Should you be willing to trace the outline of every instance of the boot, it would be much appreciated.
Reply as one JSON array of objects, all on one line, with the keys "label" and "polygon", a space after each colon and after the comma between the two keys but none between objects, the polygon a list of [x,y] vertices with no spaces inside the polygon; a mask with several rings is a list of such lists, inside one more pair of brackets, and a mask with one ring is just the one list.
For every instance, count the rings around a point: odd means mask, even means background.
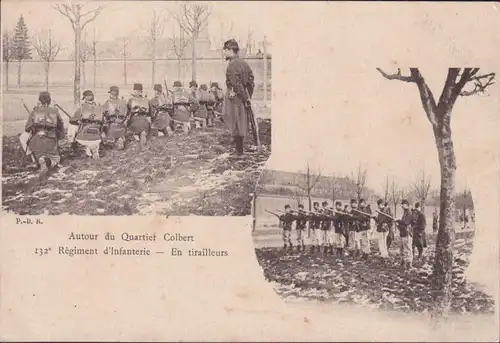
[{"label": "boot", "polygon": [[293,245],[290,243],[289,248],[291,253],[292,251],[293,253]]},{"label": "boot", "polygon": [[315,245],[312,245],[310,251],[310,253],[314,253],[316,248]]},{"label": "boot", "polygon": [[333,245],[330,245],[330,254],[333,255],[334,255],[334,250]]},{"label": "boot", "polygon": [[305,252],[306,247],[305,246],[304,242],[302,245],[302,252]]},{"label": "boot", "polygon": [[243,155],[244,151],[243,145],[243,141],[244,137],[242,136],[237,136],[236,139],[236,146],[237,154],[239,155]]},{"label": "boot", "polygon": [[339,257],[343,258],[344,256],[344,249],[343,248],[339,248]]},{"label": "boot", "polygon": [[30,154],[29,157],[29,165],[28,163],[27,168],[32,169],[37,169],[39,168],[39,164],[38,164],[36,159],[34,155],[32,154]]},{"label": "boot", "polygon": [[323,247],[323,253],[324,255],[328,254],[328,250],[329,250],[327,246]]},{"label": "boot", "polygon": [[297,247],[297,252],[301,253],[300,252],[301,250],[301,246],[299,244]]}]

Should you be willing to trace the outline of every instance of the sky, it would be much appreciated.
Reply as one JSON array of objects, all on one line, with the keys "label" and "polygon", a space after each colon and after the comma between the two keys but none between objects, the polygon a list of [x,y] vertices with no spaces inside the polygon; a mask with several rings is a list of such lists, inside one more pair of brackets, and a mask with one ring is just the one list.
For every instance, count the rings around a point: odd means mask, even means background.
[{"label": "sky", "polygon": [[[97,40],[111,40],[126,35],[146,35],[146,27],[153,14],[153,10],[157,11],[165,20],[165,36],[170,37],[174,22],[169,13],[176,10],[177,2],[149,1],[88,1],[83,3],[85,9],[91,10],[99,5],[104,6],[104,9],[94,22],[86,26],[89,32],[96,30]],[[209,25],[210,35],[213,39],[213,44],[229,34],[230,23],[234,22],[232,35],[239,39],[241,45],[245,45],[249,28],[253,33],[253,39],[260,42],[266,34],[268,41],[272,42],[272,24],[271,17],[272,11],[266,10],[266,3],[244,2],[218,2],[209,4],[212,10]],[[14,28],[21,13],[32,34],[37,31],[51,29],[54,36],[65,44],[73,45],[73,35],[71,26],[68,20],[52,8],[53,4],[64,3],[66,1],[46,1],[5,0],[1,1],[2,9],[2,29],[9,28]],[[233,15],[237,10],[238,16]]]},{"label": "sky", "polygon": [[[266,168],[290,171],[304,171],[306,162],[324,174],[346,176],[356,171],[360,162],[368,168],[367,185],[380,193],[387,175],[402,187],[409,188],[422,168],[429,174],[433,187],[438,187],[440,182],[439,164],[431,126],[423,110],[416,84],[385,80],[376,70],[378,66],[389,72],[396,72],[398,67],[408,74],[408,66],[419,67],[434,94],[438,99],[449,66],[477,66],[487,73],[499,70],[500,30],[490,30],[500,24],[500,14],[494,5],[470,6],[431,4],[424,8],[410,5],[389,6],[376,4],[359,6],[344,3],[309,6],[300,5],[300,26],[293,29],[277,43],[276,50],[289,52],[287,56],[277,53],[273,54],[273,89],[281,89],[273,94],[273,152]],[[499,84],[495,84],[487,95],[458,99],[453,112],[452,127],[458,167],[456,184],[458,189],[465,187],[492,163],[498,163],[498,156],[486,156],[488,148],[499,147]]]}]

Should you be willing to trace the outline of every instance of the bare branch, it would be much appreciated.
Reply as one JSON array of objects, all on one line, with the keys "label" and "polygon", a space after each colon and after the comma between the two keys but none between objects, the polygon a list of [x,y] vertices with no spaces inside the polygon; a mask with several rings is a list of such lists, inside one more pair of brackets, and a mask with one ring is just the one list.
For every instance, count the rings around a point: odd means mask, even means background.
[{"label": "bare branch", "polygon": [[412,76],[402,76],[400,67],[399,69],[398,67],[398,72],[395,74],[388,74],[385,72],[380,68],[376,68],[381,74],[383,77],[389,80],[397,80],[407,82],[415,82],[415,81]]},{"label": "bare branch", "polygon": [[470,91],[462,91],[460,87],[460,90],[459,95],[462,96],[469,96],[481,93],[484,93],[487,88],[492,85],[495,84],[495,73],[490,73],[484,75],[469,77],[468,82],[473,82],[474,86],[474,89]]},{"label": "bare branch", "polygon": [[98,15],[102,12],[103,8],[104,7],[100,6],[95,9],[87,12],[85,15],[91,14],[90,18],[87,20],[82,23],[81,28],[83,30],[87,24],[95,20]]},{"label": "bare branch", "polygon": [[52,37],[51,38],[50,31],[48,35],[44,36],[39,33],[32,38],[32,45],[41,59],[47,62],[53,61],[57,56],[61,49],[60,42]]},{"label": "bare branch", "polygon": [[60,4],[62,5],[56,4],[53,8],[61,14],[66,17],[67,17],[71,24],[74,31],[76,31],[75,23],[78,19],[74,10],[67,5],[65,4]]}]

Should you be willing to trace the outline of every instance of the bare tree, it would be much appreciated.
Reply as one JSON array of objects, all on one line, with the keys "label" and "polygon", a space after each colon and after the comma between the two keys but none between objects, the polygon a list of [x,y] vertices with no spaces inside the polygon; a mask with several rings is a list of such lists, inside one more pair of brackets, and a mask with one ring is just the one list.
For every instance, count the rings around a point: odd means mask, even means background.
[{"label": "bare tree", "polygon": [[152,65],[152,84],[155,84],[155,77],[156,55],[157,51],[156,51],[158,39],[162,37],[164,31],[165,21],[157,14],[156,10],[153,10],[153,16],[147,27],[148,37],[147,42],[151,59]]},{"label": "bare tree", "polygon": [[393,179],[392,181],[390,191],[391,200],[393,204],[394,208],[394,217],[397,217],[397,206],[400,201],[401,201],[402,197],[402,190],[401,192]]},{"label": "bare tree", "polygon": [[253,38],[254,32],[252,28],[249,25],[247,33],[246,52],[247,56],[251,56],[253,52],[253,43],[254,45]]},{"label": "bare tree", "polygon": [[364,193],[366,181],[367,173],[367,169],[366,167],[362,167],[361,163],[358,163],[358,168],[356,174],[357,175],[351,175],[351,177],[354,183],[355,187],[355,195],[358,201],[362,198]]},{"label": "bare tree", "polygon": [[47,34],[38,33],[36,36],[32,38],[32,44],[40,58],[44,61],[45,79],[45,85],[47,92],[49,88],[49,84],[50,62],[54,61],[61,49],[60,41],[54,39],[51,34],[51,30],[49,29]]},{"label": "bare tree", "polygon": [[92,56],[93,51],[92,50],[92,45],[87,43],[87,34],[88,33],[84,32],[84,37],[83,41],[81,45],[80,56],[81,65],[82,73],[82,84],[84,88],[85,88],[87,84],[86,73],[86,62],[89,61]]},{"label": "bare tree", "polygon": [[437,102],[425,80],[419,68],[409,68],[409,76],[402,75],[401,70],[394,74],[388,74],[381,69],[377,68],[381,75],[388,80],[396,80],[416,84],[424,111],[429,121],[432,125],[441,170],[440,211],[440,220],[436,243],[433,279],[436,292],[436,309],[433,315],[447,317],[452,299],[452,286],[453,248],[455,237],[453,225],[453,216],[455,204],[455,191],[456,161],[451,130],[451,118],[454,105],[459,96],[469,96],[482,93],[495,82],[495,73],[479,74],[480,68],[449,68],[441,95]]},{"label": "bare tree", "polygon": [[10,63],[13,59],[13,39],[12,35],[9,31],[5,30],[4,29],[2,43],[3,60],[5,63],[6,88],[6,90],[8,90],[9,84],[9,65]]},{"label": "bare tree", "polygon": [[388,202],[390,190],[389,192],[389,177],[390,176],[386,175],[386,179],[384,185],[383,184],[384,190],[384,202]]},{"label": "bare tree", "polygon": [[192,80],[196,80],[196,41],[200,33],[207,27],[209,18],[211,14],[211,9],[207,4],[203,3],[199,4],[200,3],[189,2],[185,1],[180,4],[178,13],[172,14],[182,29],[191,39],[192,57]]},{"label": "bare tree", "polygon": [[312,201],[311,197],[312,191],[315,186],[321,177],[321,170],[316,173],[314,173],[311,169],[309,163],[306,163],[306,171],[304,175],[303,173],[303,181],[296,186],[302,189],[307,196],[308,200],[308,206],[309,212],[312,208]]},{"label": "bare tree", "polygon": [[335,174],[333,176],[329,178],[329,186],[331,193],[332,204],[335,204],[335,202],[337,199],[338,191],[339,181]]},{"label": "bare tree", "polygon": [[185,50],[189,42],[185,37],[184,29],[183,31],[179,26],[180,30],[178,38],[177,36],[175,28],[172,31],[172,41],[174,54],[176,55],[178,61],[177,74],[178,79],[181,80],[183,77],[182,72],[181,74],[182,68],[182,59],[184,58]]},{"label": "bare tree", "polygon": [[83,5],[79,4],[69,4],[59,4],[54,6],[54,9],[64,16],[70,21],[74,34],[74,56],[75,64],[74,87],[73,93],[74,97],[74,105],[78,106],[80,102],[80,66],[81,58],[80,60],[81,44],[81,32],[90,22],[94,21],[101,12],[103,8],[101,5],[96,8],[88,11],[83,11]]},{"label": "bare tree", "polygon": [[226,22],[228,21],[220,20],[219,23],[219,35],[214,37],[213,36],[216,46],[216,50],[221,53],[221,58],[224,59],[223,49],[223,45],[225,41],[233,37],[234,33],[234,22],[232,21]]},{"label": "bare tree", "polygon": [[420,202],[422,211],[425,212],[425,205],[427,198],[428,198],[431,186],[431,181],[429,175],[427,174],[426,173],[424,168],[423,167],[418,176],[414,182],[413,186],[413,190],[419,202]]},{"label": "bare tree", "polygon": [[120,54],[123,59],[123,71],[124,83],[126,86],[127,82],[127,59],[131,52],[131,50],[129,46],[130,42],[130,41],[129,37],[125,36],[124,35],[121,39]]}]

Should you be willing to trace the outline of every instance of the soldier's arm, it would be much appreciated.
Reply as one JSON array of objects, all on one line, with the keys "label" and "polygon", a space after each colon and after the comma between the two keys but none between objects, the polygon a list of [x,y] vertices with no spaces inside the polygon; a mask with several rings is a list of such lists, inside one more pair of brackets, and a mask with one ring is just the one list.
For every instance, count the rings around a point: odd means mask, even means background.
[{"label": "soldier's arm", "polygon": [[25,131],[31,133],[34,127],[34,111],[32,111],[29,115],[27,121],[25,125]]},{"label": "soldier's arm", "polygon": [[70,119],[70,123],[76,125],[78,125],[79,121],[80,121],[82,116],[81,115],[81,110],[79,109],[77,109],[74,114],[72,118]]},{"label": "soldier's arm", "polygon": [[252,98],[255,86],[254,79],[254,77],[252,69],[248,66],[248,80],[247,87],[250,98]]},{"label": "soldier's arm", "polygon": [[248,99],[248,95],[243,84],[241,72],[239,64],[234,63],[236,62],[231,62],[228,67],[227,71],[227,75],[229,79],[232,86],[232,89],[240,99],[245,103]]},{"label": "soldier's arm", "polygon": [[58,138],[58,139],[62,139],[64,136],[64,123],[57,109],[56,108],[57,117],[57,121],[56,134]]}]

